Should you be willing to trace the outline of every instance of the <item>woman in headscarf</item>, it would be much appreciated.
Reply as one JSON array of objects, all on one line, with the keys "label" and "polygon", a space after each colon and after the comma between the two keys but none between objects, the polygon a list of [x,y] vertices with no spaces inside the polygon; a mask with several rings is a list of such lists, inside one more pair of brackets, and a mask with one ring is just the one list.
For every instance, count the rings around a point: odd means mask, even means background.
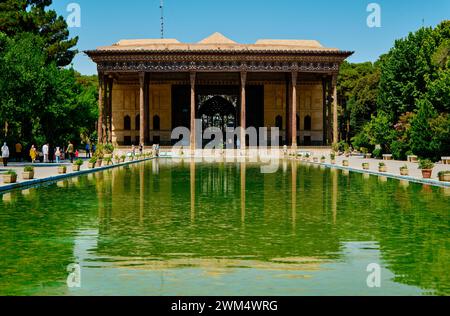
[{"label": "woman in headscarf", "polygon": [[33,144],[30,150],[30,153],[29,153],[32,163],[35,163],[37,157],[37,153],[36,149],[34,145]]}]

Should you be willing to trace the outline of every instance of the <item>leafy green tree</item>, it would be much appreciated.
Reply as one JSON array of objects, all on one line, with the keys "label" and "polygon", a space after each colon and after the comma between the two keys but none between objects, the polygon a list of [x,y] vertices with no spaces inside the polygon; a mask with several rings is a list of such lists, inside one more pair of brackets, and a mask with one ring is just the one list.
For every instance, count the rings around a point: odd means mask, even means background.
[{"label": "leafy green tree", "polygon": [[41,37],[44,43],[44,48],[49,63],[55,61],[57,66],[66,66],[70,64],[78,51],[74,48],[78,41],[78,37],[70,38],[67,24],[65,20],[62,16],[58,16],[54,10],[46,9],[52,4],[52,0],[0,0],[0,31],[11,37],[23,33],[32,33]]}]

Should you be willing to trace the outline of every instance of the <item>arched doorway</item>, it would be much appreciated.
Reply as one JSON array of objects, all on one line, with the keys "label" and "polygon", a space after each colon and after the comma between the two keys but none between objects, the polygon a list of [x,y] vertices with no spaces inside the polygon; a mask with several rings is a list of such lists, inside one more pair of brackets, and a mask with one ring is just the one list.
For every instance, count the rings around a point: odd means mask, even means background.
[{"label": "arched doorway", "polygon": [[[223,139],[225,142],[226,129],[227,127],[236,128],[236,120],[237,114],[235,105],[225,96],[212,96],[201,104],[198,113],[199,118],[202,120],[202,130],[212,127],[216,127],[222,131]],[[203,146],[207,144],[211,140],[204,140]]]}]

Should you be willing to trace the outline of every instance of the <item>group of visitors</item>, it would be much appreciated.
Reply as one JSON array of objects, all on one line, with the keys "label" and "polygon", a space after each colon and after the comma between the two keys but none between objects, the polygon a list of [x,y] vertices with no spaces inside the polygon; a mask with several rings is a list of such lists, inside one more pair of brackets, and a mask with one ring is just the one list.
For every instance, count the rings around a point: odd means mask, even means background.
[{"label": "group of visitors", "polygon": [[[79,157],[79,152],[70,140],[67,147],[55,147],[48,143],[46,143],[42,146],[40,152],[34,144],[31,145],[28,155],[32,163],[42,162],[45,163],[59,163],[64,160],[69,159],[72,164],[74,160]],[[7,167],[10,156],[11,155],[10,150],[6,142],[5,141],[1,149],[1,156],[4,167]],[[24,158],[23,145],[19,142],[14,145],[15,151],[15,157],[14,157],[17,162],[21,162]],[[94,148],[89,147],[89,150],[87,150],[86,157],[91,154],[91,150],[95,150],[95,146],[91,146]]]}]

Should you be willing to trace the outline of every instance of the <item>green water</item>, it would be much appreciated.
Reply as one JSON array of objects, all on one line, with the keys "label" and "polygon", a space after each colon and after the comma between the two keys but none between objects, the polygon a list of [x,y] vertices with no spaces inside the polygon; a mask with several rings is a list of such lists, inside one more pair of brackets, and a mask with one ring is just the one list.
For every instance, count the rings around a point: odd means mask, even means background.
[{"label": "green water", "polygon": [[[284,161],[277,173],[262,174],[258,165],[234,163],[228,164],[182,163],[160,160],[110,170],[22,191],[14,191],[3,195],[0,204],[0,295],[450,295],[450,241],[449,236],[450,193],[447,189],[404,183],[394,180],[321,168]],[[381,267],[381,287],[368,288],[366,267],[374,262]],[[67,266],[72,263],[80,264],[80,288],[67,287]]]}]

